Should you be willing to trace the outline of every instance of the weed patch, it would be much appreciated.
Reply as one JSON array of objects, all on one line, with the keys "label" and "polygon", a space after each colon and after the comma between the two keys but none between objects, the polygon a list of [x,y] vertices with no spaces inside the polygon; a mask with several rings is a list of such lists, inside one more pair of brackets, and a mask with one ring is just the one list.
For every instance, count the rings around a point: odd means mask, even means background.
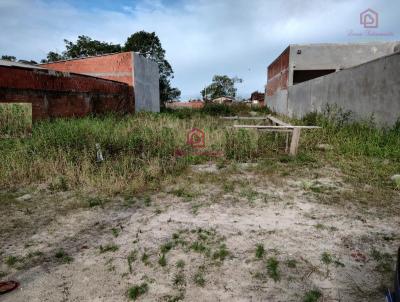
[{"label": "weed patch", "polygon": [[100,245],[99,250],[100,248],[100,253],[114,252],[118,250],[119,248],[119,246],[115,244],[108,244],[104,246],[102,245]]},{"label": "weed patch", "polygon": [[58,261],[62,263],[69,263],[73,261],[73,258],[69,255],[62,249],[60,249],[55,253],[55,257],[57,260]]},{"label": "weed patch", "polygon": [[257,244],[256,247],[255,255],[257,259],[259,259],[263,258],[264,254],[265,254],[265,250],[263,244]]},{"label": "weed patch", "polygon": [[269,257],[266,264],[268,276],[273,280],[276,282],[280,280],[279,264],[278,260],[274,257]]},{"label": "weed patch", "polygon": [[318,290],[314,289],[315,290],[308,291],[305,295],[303,299],[303,302],[316,302],[322,297],[322,293]]},{"label": "weed patch", "polygon": [[148,284],[147,283],[143,283],[139,285],[136,285],[128,289],[128,298],[132,300],[136,300],[141,296],[148,292],[149,288]]}]

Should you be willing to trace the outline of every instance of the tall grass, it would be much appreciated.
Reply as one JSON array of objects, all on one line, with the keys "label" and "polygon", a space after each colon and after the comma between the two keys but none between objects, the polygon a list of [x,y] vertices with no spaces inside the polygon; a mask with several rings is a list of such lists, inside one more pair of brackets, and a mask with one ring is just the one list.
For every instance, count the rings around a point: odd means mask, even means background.
[{"label": "tall grass", "polygon": [[30,134],[32,126],[32,113],[31,104],[27,104],[21,103],[18,104],[14,103],[0,103],[0,137],[7,137],[26,136]]},{"label": "tall grass", "polygon": [[400,160],[400,120],[392,127],[378,127],[375,123],[373,117],[369,119],[361,121],[355,121],[352,113],[348,111],[344,111],[336,106],[327,106],[322,113],[310,113],[303,118],[299,123],[309,125],[317,125],[322,127],[322,129],[313,133],[315,135],[308,135],[308,140],[318,141],[318,137],[326,143],[333,145],[338,149],[338,153],[348,156],[365,156]]},{"label": "tall grass", "polygon": [[[25,138],[0,140],[0,188],[42,183],[48,183],[50,188],[76,188],[100,191],[110,194],[122,192],[138,192],[159,187],[161,182],[184,171],[189,164],[210,160],[214,160],[213,151],[228,160],[239,161],[253,161],[264,158],[279,158],[282,154],[285,144],[285,136],[258,132],[254,130],[239,130],[226,128],[233,122],[220,120],[218,116],[195,110],[182,117],[181,113],[167,111],[161,114],[142,113],[123,117],[116,116],[94,117],[87,117],[79,119],[60,119],[35,123],[31,137]],[[400,125],[390,129],[380,129],[362,123],[344,122],[338,124],[335,120],[324,115],[315,114],[297,123],[314,123],[324,126],[321,130],[303,131],[301,138],[299,164],[310,159],[323,161],[326,156],[333,165],[347,161],[358,171],[364,169],[363,164],[371,162],[377,167],[377,180],[400,168]],[[206,148],[196,151],[186,144],[186,134],[194,127],[204,130]],[[319,143],[327,143],[333,146],[333,151],[324,154],[314,148]],[[102,162],[96,161],[96,144],[100,145],[104,158]],[[382,160],[388,160],[390,164],[381,164]],[[231,109],[234,115],[236,109]]]}]

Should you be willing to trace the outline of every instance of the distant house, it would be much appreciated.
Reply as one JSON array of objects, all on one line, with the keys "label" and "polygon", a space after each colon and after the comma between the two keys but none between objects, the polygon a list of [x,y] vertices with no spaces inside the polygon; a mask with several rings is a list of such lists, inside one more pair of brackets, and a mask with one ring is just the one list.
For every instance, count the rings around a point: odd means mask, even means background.
[{"label": "distant house", "polygon": [[190,108],[191,109],[199,109],[203,107],[204,106],[204,102],[200,100],[190,100],[187,102],[183,102],[175,101],[166,103],[166,107],[172,109]]},{"label": "distant house", "polygon": [[223,97],[216,98],[211,101],[212,103],[217,104],[230,104],[234,101],[236,100],[232,97],[227,96],[223,96]]},{"label": "distant house", "polygon": [[252,104],[257,104],[261,106],[265,105],[264,104],[265,93],[261,93],[257,91],[256,91],[251,94],[250,100]]}]

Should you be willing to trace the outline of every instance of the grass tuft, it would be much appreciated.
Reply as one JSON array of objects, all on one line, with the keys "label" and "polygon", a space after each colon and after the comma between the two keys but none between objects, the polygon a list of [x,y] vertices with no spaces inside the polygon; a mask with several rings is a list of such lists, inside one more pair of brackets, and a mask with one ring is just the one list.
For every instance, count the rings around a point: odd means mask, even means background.
[{"label": "grass tuft", "polygon": [[256,250],[255,254],[256,258],[260,259],[263,258],[264,254],[265,254],[265,250],[263,244],[257,244],[256,246]]},{"label": "grass tuft", "polygon": [[276,282],[280,280],[279,264],[278,260],[274,257],[270,257],[267,261],[267,264],[266,264],[268,276]]},{"label": "grass tuft", "polygon": [[119,248],[119,246],[115,244],[108,244],[104,246],[102,245],[100,245],[99,250],[100,248],[100,253],[113,252],[117,251]]},{"label": "grass tuft", "polygon": [[134,300],[138,300],[136,299],[148,292],[149,288],[148,284],[146,283],[141,283],[143,284],[132,286],[134,287],[129,288],[128,293],[128,295],[129,299]]},{"label": "grass tuft", "polygon": [[313,290],[311,290],[306,293],[303,299],[303,302],[316,302],[322,297],[322,293],[319,290],[315,289]]},{"label": "grass tuft", "polygon": [[59,249],[55,254],[55,258],[62,263],[69,263],[73,261],[73,258],[69,255],[62,249]]}]

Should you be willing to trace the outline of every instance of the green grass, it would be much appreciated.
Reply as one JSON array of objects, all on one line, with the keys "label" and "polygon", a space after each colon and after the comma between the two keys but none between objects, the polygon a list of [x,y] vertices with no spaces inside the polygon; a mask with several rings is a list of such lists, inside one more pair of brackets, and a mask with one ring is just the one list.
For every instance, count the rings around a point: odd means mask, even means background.
[{"label": "green grass", "polygon": [[179,260],[178,260],[176,264],[177,268],[184,268],[185,266],[185,261],[181,259]]},{"label": "green grass", "polygon": [[196,241],[192,243],[190,247],[193,251],[200,253],[204,253],[208,251],[209,249],[203,242],[199,241]]},{"label": "green grass", "polygon": [[389,253],[381,252],[374,248],[371,252],[371,256],[377,263],[375,269],[377,271],[381,273],[391,273],[394,269],[394,261],[392,257]]},{"label": "green grass", "polygon": [[217,251],[214,252],[213,257],[214,260],[224,261],[226,258],[230,253],[225,244],[221,244],[217,250]]},{"label": "green grass", "polygon": [[30,135],[32,127],[32,109],[31,104],[25,103],[19,103],[21,104],[13,103],[0,103],[0,137],[22,137]]},{"label": "green grass", "polygon": [[287,267],[292,268],[296,268],[297,266],[297,261],[294,259],[288,259],[286,263]]},{"label": "green grass", "polygon": [[321,256],[321,262],[328,266],[329,265],[334,261],[334,260],[331,254],[327,252],[323,252]]},{"label": "green grass", "polygon": [[[118,116],[88,117],[77,119],[57,119],[38,122],[33,125],[32,136],[19,139],[0,140],[0,160],[3,164],[0,176],[0,188],[18,187],[25,185],[48,182],[50,189],[61,191],[79,189],[96,190],[108,195],[119,193],[142,193],[160,188],[160,182],[171,181],[186,170],[188,165],[216,159],[212,157],[194,155],[186,142],[187,131],[194,127],[204,130],[206,137],[206,151],[223,151],[224,157],[216,160],[227,165],[237,161],[256,162],[266,158],[271,159],[262,170],[266,172],[295,173],[296,167],[332,165],[342,170],[352,181],[379,187],[395,189],[397,185],[389,178],[400,171],[400,122],[391,128],[379,129],[370,122],[351,122],[346,112],[329,108],[322,114],[311,114],[302,120],[291,122],[301,124],[314,124],[322,126],[322,129],[302,132],[299,155],[295,158],[284,155],[285,135],[266,133],[242,129],[228,129],[224,126],[232,125],[232,121],[221,121],[218,115],[235,114],[248,114],[250,109],[242,105],[230,107],[212,106],[200,111],[167,111],[160,114],[143,113],[122,117]],[[193,192],[183,189],[174,193],[188,200],[194,197]],[[100,144],[105,160],[100,163],[96,162],[96,144]],[[330,151],[319,151],[314,147],[320,143],[330,144],[334,149]],[[256,197],[254,192],[243,192],[250,201]],[[90,200],[89,206],[103,205],[100,200]],[[230,192],[235,188],[228,184],[223,190]],[[324,195],[320,187],[312,188],[320,195]],[[145,198],[143,203],[147,205],[152,201]],[[266,113],[266,109],[259,109],[260,114]],[[184,155],[177,155],[177,151]]]},{"label": "green grass", "polygon": [[168,242],[162,245],[161,245],[160,249],[161,253],[165,254],[166,253],[170,251],[174,246],[175,245],[173,241],[168,241]]},{"label": "green grass", "polygon": [[141,259],[141,260],[145,265],[149,265],[150,264],[149,259],[149,255],[145,252],[143,252]]},{"label": "green grass", "polygon": [[267,266],[267,273],[270,278],[276,282],[280,280],[279,262],[278,261],[275,257],[271,257],[267,259],[266,268]]},{"label": "green grass", "polygon": [[204,276],[204,272],[203,269],[199,268],[199,270],[195,273],[193,277],[193,281],[197,286],[204,287],[206,283],[206,280]]},{"label": "green grass", "polygon": [[98,206],[104,207],[103,206],[107,200],[105,200],[99,197],[91,197],[93,198],[89,198],[87,202],[88,202],[88,205],[90,208]]},{"label": "green grass", "polygon": [[132,300],[136,300],[141,296],[148,292],[149,288],[148,284],[144,282],[143,284],[132,286],[132,287],[128,289],[128,298]]},{"label": "green grass", "polygon": [[179,271],[174,275],[173,280],[173,285],[179,287],[181,287],[186,285],[186,281],[184,273],[181,271]]},{"label": "green grass", "polygon": [[111,230],[114,237],[118,237],[120,232],[120,230],[116,228],[112,228]]},{"label": "green grass", "polygon": [[322,297],[322,293],[318,290],[314,289],[315,290],[311,290],[306,293],[302,301],[305,302],[317,302]]},{"label": "green grass", "polygon": [[165,267],[167,264],[166,255],[163,253],[162,253],[158,261],[158,262],[160,266]]},{"label": "green grass", "polygon": [[99,250],[100,248],[100,253],[113,252],[117,251],[119,248],[119,246],[115,244],[108,244],[104,245],[100,245]]},{"label": "green grass", "polygon": [[8,266],[12,267],[20,261],[20,258],[15,256],[10,255],[10,256],[7,257],[5,261],[5,262]]},{"label": "green grass", "polygon": [[260,259],[263,258],[264,254],[265,254],[265,250],[263,244],[258,244],[257,243],[256,248],[255,254],[256,258]]},{"label": "green grass", "polygon": [[69,255],[62,249],[60,249],[55,253],[55,257],[57,260],[58,261],[62,263],[69,263],[73,261],[73,258]]},{"label": "green grass", "polygon": [[131,251],[128,256],[127,259],[129,271],[131,274],[133,270],[132,265],[135,262],[137,258],[138,251],[136,250],[132,251]]}]

